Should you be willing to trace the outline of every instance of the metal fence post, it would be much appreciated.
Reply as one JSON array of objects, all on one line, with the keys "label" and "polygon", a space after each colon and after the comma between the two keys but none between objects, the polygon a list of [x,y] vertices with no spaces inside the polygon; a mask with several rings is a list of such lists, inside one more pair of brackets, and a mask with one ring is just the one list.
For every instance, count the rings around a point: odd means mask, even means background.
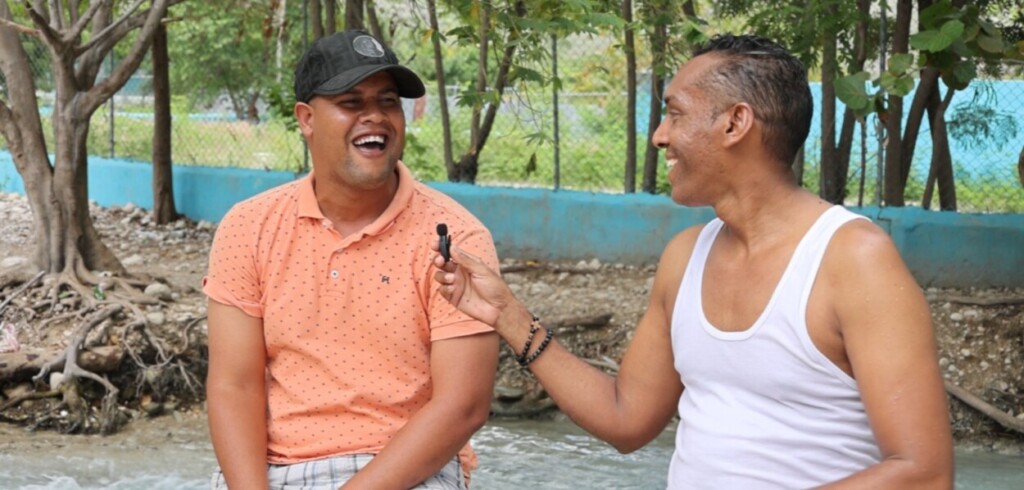
[{"label": "metal fence post", "polygon": [[554,157],[554,190],[558,190],[560,186],[560,141],[559,118],[559,93],[557,80],[558,76],[557,51],[557,34],[552,34],[551,39],[552,61],[552,66],[553,80],[552,84],[553,92],[553,135]]}]

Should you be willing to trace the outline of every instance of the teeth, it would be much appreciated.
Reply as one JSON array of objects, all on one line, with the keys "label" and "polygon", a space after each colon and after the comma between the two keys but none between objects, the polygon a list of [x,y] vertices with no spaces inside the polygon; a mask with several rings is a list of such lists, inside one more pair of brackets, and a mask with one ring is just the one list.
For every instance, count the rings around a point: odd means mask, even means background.
[{"label": "teeth", "polygon": [[371,143],[377,143],[383,145],[385,141],[385,137],[378,135],[369,135],[356,139],[353,144],[360,145]]},{"label": "teeth", "polygon": [[666,159],[666,165],[668,169],[671,169],[677,163],[677,159],[673,159]]}]

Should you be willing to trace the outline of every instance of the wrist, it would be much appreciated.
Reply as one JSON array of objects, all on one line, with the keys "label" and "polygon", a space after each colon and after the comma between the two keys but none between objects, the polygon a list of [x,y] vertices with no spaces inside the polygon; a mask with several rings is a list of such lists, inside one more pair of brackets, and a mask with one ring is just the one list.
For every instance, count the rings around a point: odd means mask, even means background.
[{"label": "wrist", "polygon": [[528,333],[533,317],[529,310],[520,302],[514,301],[500,311],[493,326],[496,332],[508,342],[514,343],[514,339],[525,338]]}]

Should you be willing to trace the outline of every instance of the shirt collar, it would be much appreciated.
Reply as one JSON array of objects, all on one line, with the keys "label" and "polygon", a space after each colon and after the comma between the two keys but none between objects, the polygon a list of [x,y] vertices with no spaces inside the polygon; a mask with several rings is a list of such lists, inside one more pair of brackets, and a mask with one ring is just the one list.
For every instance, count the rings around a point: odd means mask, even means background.
[{"label": "shirt collar", "polygon": [[[396,172],[398,176],[398,187],[392,200],[384,212],[360,233],[366,235],[377,235],[388,228],[408,205],[413,195],[414,181],[411,172],[400,160],[396,166]],[[319,207],[315,194],[313,172],[309,172],[301,181],[298,188],[298,204],[297,213],[300,218],[311,218],[319,220],[326,219]]]}]

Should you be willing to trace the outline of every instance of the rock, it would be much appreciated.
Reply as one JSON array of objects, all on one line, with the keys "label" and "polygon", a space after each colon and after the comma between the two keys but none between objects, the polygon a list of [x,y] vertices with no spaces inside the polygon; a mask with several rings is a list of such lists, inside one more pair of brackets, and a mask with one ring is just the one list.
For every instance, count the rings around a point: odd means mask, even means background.
[{"label": "rock", "polygon": [[145,260],[140,254],[134,254],[122,260],[122,265],[127,267],[131,266],[135,266],[143,264]]},{"label": "rock", "polygon": [[0,269],[5,268],[9,268],[18,267],[29,264],[30,262],[28,258],[17,256],[10,256],[12,257],[7,257],[0,261]]},{"label": "rock", "polygon": [[547,283],[542,282],[538,282],[529,285],[527,289],[529,294],[539,297],[547,297],[552,295],[555,293],[555,289]]},{"label": "rock", "polygon": [[163,312],[152,312],[145,315],[148,323],[152,325],[162,325],[166,322],[166,318]]},{"label": "rock", "polygon": [[146,287],[144,291],[145,294],[161,300],[167,301],[172,299],[172,291],[170,287],[165,284],[157,282],[158,283],[153,283]]},{"label": "rock", "polygon": [[522,399],[525,395],[524,390],[512,387],[501,385],[497,385],[494,389],[494,399],[504,402],[514,402]]},{"label": "rock", "polygon": [[49,376],[49,385],[51,389],[56,389],[63,383],[64,379],[64,374],[61,372],[51,372]]},{"label": "rock", "polygon": [[955,312],[950,314],[950,320],[957,322],[961,321],[964,319],[964,315],[959,312]]}]

